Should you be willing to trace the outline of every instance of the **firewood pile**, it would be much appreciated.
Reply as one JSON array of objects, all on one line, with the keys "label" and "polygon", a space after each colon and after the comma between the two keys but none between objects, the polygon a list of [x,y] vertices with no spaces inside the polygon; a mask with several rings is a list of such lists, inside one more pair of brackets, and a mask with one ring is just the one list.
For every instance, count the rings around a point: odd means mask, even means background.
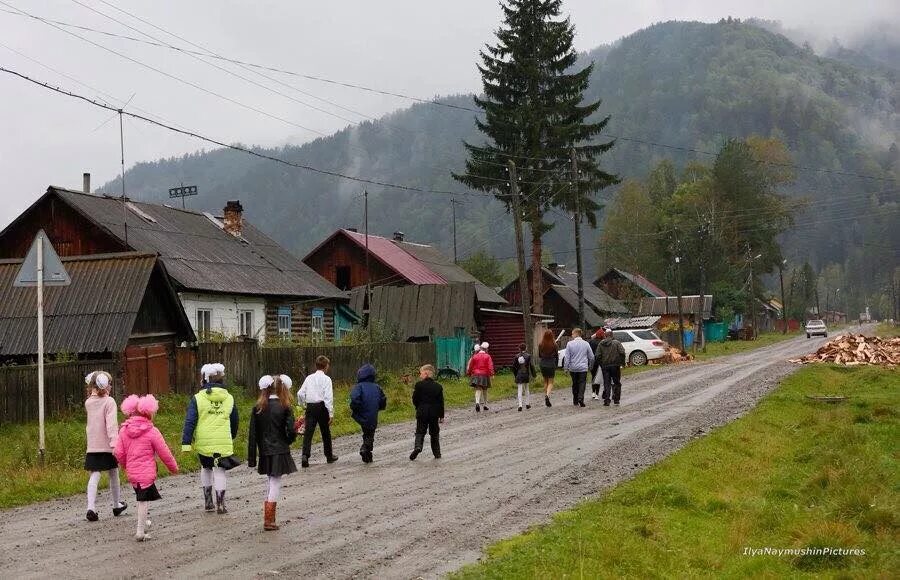
[{"label": "firewood pile", "polygon": [[692,354],[688,353],[682,355],[680,351],[677,347],[669,346],[669,347],[660,362],[664,364],[668,364],[692,361],[694,358]]},{"label": "firewood pile", "polygon": [[873,365],[885,366],[889,368],[893,368],[900,364],[900,337],[890,338],[868,337],[860,334],[841,335],[823,346],[815,353],[796,359],[789,359],[793,363],[804,364],[822,362],[834,363],[846,366]]}]

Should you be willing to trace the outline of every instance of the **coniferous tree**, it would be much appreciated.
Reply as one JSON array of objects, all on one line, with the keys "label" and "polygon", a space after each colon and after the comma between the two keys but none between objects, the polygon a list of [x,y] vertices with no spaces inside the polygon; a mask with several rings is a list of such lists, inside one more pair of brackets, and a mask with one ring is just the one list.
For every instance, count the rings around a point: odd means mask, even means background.
[{"label": "coniferous tree", "polygon": [[[589,143],[608,124],[608,116],[597,122],[589,122],[589,117],[599,109],[600,101],[583,104],[583,95],[588,86],[593,64],[578,71],[570,71],[578,57],[572,45],[575,31],[568,18],[560,19],[562,0],[502,0],[504,23],[497,32],[497,43],[480,52],[484,97],[475,97],[475,103],[484,111],[484,119],[476,119],[476,125],[487,138],[484,144],[465,143],[469,155],[465,173],[453,176],[471,188],[493,193],[510,207],[507,164],[510,159],[516,163],[523,218],[530,225],[533,280],[533,311],[542,312],[540,267],[543,235],[552,227],[544,221],[544,214],[553,207],[578,212],[592,227],[596,226],[596,213],[601,207],[591,196],[600,189],[618,181],[617,177],[601,170],[597,161],[598,156],[612,147],[613,142]],[[575,181],[571,171],[571,151],[574,147],[580,175]]]}]

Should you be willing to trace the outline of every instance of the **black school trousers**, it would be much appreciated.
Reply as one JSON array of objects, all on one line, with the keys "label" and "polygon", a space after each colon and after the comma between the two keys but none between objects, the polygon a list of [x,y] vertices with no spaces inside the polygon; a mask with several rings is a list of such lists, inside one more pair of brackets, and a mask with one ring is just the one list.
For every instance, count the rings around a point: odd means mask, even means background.
[{"label": "black school trousers", "polygon": [[333,456],[332,451],[332,442],[330,430],[330,419],[327,407],[324,402],[307,404],[305,415],[305,429],[303,441],[302,454],[307,460],[310,456],[312,440],[317,425],[321,432],[325,456],[329,458]]}]

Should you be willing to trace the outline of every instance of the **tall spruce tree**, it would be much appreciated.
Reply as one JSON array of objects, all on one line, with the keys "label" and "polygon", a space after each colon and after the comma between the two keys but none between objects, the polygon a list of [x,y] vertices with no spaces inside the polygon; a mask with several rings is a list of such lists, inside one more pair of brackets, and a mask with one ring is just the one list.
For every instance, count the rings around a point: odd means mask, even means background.
[{"label": "tall spruce tree", "polygon": [[[589,117],[599,109],[600,101],[583,104],[583,93],[588,87],[593,63],[579,71],[570,71],[579,57],[572,46],[575,30],[568,18],[560,19],[562,0],[501,0],[505,23],[496,33],[497,43],[480,52],[484,97],[475,97],[475,103],[484,111],[484,119],[476,119],[476,125],[488,139],[483,145],[464,143],[469,153],[464,174],[454,174],[454,178],[474,189],[493,193],[510,208],[507,163],[511,158],[516,164],[523,217],[531,232],[533,310],[541,313],[543,308],[540,269],[543,235],[553,226],[544,221],[544,214],[553,207],[578,212],[592,227],[596,227],[596,215],[601,206],[592,198],[600,189],[618,182],[618,177],[600,170],[598,157],[613,146],[613,142],[590,143],[608,124],[608,116],[597,122],[588,122]],[[571,170],[571,151],[575,148],[579,174],[575,181]]]}]

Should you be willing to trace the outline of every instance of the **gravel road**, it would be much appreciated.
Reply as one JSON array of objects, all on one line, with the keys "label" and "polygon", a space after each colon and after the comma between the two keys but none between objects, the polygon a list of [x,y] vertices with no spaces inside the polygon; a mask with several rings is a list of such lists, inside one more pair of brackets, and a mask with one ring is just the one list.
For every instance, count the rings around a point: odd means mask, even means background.
[{"label": "gravel road", "polygon": [[[264,533],[261,529],[265,479],[245,467],[232,470],[228,485],[229,515],[203,514],[197,474],[166,478],[157,483],[164,500],[152,504],[153,540],[135,543],[133,497],[128,489],[129,512],[114,520],[105,504],[98,524],[85,522],[83,495],[0,512],[0,578],[63,577],[190,577],[223,574],[232,577],[291,576],[411,578],[440,576],[480,557],[484,545],[514,535],[587,497],[628,478],[714,428],[740,416],[795,368],[786,359],[813,351],[825,341],[798,338],[743,354],[648,371],[624,380],[622,406],[604,408],[600,402],[588,401],[587,409],[573,408],[568,387],[556,390],[550,410],[535,396],[532,410],[516,413],[514,400],[494,401],[489,412],[476,415],[472,408],[450,410],[442,431],[443,459],[433,460],[428,446],[416,462],[408,461],[414,427],[410,422],[378,429],[374,464],[362,465],[358,455],[358,435],[335,441],[340,462],[326,466],[319,445],[311,467],[286,478],[278,508],[281,531]],[[106,491],[101,493],[98,506],[107,502]]]}]

